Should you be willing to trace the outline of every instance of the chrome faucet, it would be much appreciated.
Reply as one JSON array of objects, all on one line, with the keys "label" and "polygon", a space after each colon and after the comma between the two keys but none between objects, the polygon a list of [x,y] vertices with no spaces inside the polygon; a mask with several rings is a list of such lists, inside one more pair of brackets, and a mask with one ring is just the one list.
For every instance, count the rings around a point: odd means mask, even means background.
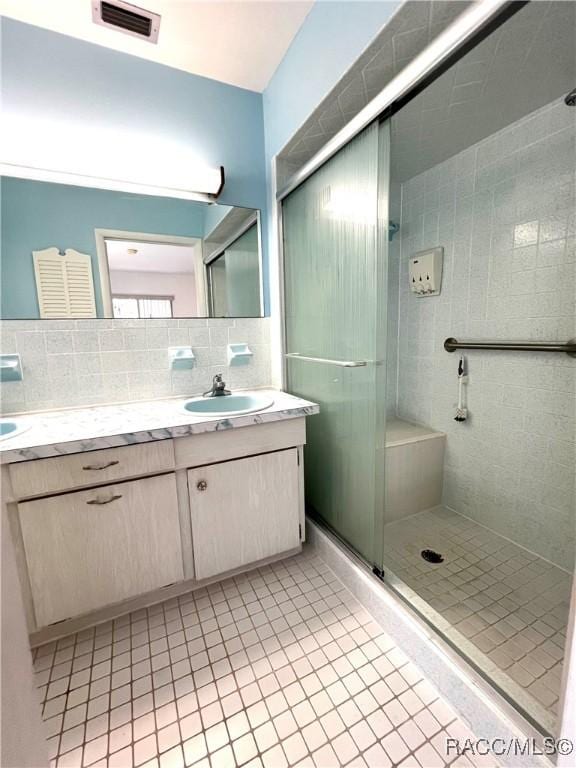
[{"label": "chrome faucet", "polygon": [[211,391],[210,390],[202,394],[205,397],[215,397],[231,395],[231,392],[224,387],[226,387],[225,383],[222,378],[222,374],[216,374],[213,378]]}]

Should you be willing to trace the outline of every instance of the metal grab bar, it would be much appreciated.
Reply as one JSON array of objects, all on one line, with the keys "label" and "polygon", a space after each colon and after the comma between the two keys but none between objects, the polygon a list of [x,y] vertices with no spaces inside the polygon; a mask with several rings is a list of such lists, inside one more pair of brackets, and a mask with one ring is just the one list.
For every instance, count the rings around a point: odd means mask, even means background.
[{"label": "metal grab bar", "polygon": [[449,352],[453,352],[459,349],[484,350],[498,350],[517,351],[540,352],[556,352],[565,353],[572,357],[576,357],[576,339],[571,339],[566,342],[524,341],[526,342],[502,341],[479,341],[467,340],[459,341],[452,337],[446,339],[444,343],[444,349]]},{"label": "metal grab bar", "polygon": [[284,357],[311,362],[321,363],[343,367],[351,368],[356,367],[363,367],[367,365],[368,361],[344,361],[317,357],[305,356],[298,353],[286,353]]}]

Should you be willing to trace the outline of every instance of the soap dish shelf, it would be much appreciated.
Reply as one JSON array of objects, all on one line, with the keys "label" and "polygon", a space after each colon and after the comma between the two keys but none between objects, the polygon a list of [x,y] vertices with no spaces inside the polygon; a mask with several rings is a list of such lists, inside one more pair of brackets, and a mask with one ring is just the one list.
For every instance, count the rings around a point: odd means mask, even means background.
[{"label": "soap dish shelf", "polygon": [[234,343],[227,346],[227,354],[228,366],[240,366],[249,364],[252,357],[253,357],[253,353],[246,343]]},{"label": "soap dish shelf", "polygon": [[181,346],[183,347],[170,347],[168,350],[171,370],[189,370],[194,367],[196,360],[192,347]]}]

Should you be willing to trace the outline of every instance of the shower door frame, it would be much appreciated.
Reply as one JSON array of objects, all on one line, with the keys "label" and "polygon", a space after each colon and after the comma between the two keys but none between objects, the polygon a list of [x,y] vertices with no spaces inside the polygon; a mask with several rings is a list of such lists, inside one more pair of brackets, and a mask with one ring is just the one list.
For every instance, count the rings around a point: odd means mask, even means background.
[{"label": "shower door frame", "polygon": [[384,87],[382,91],[330,140],[282,186],[278,188],[278,153],[271,159],[271,212],[272,236],[269,241],[277,246],[277,269],[275,290],[280,326],[277,340],[281,357],[280,386],[284,389],[287,381],[286,348],[284,261],[284,237],[282,215],[282,201],[320,167],[372,122],[389,117],[470,49],[532,0],[480,0],[463,13]]},{"label": "shower door frame", "polygon": [[[532,0],[480,0],[462,14],[411,62],[367,105],[278,190],[277,180],[277,154],[272,159],[272,241],[276,241],[277,255],[276,298],[280,321],[277,338],[280,361],[280,388],[285,389],[287,385],[287,337],[285,303],[285,279],[284,231],[282,207],[283,201],[333,156],[373,122],[387,120],[406,103],[481,40]],[[375,574],[384,581],[383,562],[369,564]]]},{"label": "shower door frame", "polygon": [[[271,178],[272,184],[271,204],[273,233],[270,241],[275,242],[277,250],[276,299],[280,325],[277,329],[278,353],[280,357],[280,388],[285,389],[287,385],[287,337],[285,303],[285,279],[284,232],[282,208],[283,200],[340,150],[373,122],[387,120],[406,103],[481,40],[532,0],[480,0],[463,13],[428,46],[409,63],[382,91],[330,140],[298,171],[279,190],[277,180],[278,154],[272,158]],[[383,580],[382,562],[374,564],[374,572]]]},{"label": "shower door frame", "polygon": [[[276,200],[280,202],[371,123],[378,119],[389,117],[452,65],[481,40],[529,3],[537,0],[481,0],[474,4],[436,38],[385,86],[382,91],[339,131],[276,192]],[[272,181],[276,189],[276,173]],[[275,170],[276,155],[272,161]]]},{"label": "shower door frame", "polygon": [[[280,324],[278,341],[281,358],[281,387],[285,389],[287,382],[284,261],[284,237],[282,207],[283,200],[310,176],[373,121],[387,119],[391,116],[478,43],[532,0],[481,0],[466,11],[412,61],[367,105],[278,190],[277,181],[278,154],[272,158],[272,225],[274,231],[271,241],[276,243],[277,253],[276,298]],[[501,699],[506,709],[510,708],[518,726],[526,733],[543,734],[542,726],[535,721],[484,674],[467,656],[462,656],[456,647],[461,668],[477,674],[487,687],[486,693]],[[564,659],[560,701],[565,704],[558,713],[558,729],[568,724],[570,702],[566,702],[569,683],[573,682],[576,660],[568,653]],[[437,638],[454,650],[452,644],[391,586],[383,584],[395,598],[410,608],[421,621],[430,626]],[[572,583],[571,618],[568,632],[576,632],[575,620],[576,610],[576,576]],[[365,560],[335,531],[326,526],[352,556],[360,559],[371,569],[372,565]],[[374,567],[373,572],[384,582],[384,572]],[[571,735],[560,732],[560,736]]]}]

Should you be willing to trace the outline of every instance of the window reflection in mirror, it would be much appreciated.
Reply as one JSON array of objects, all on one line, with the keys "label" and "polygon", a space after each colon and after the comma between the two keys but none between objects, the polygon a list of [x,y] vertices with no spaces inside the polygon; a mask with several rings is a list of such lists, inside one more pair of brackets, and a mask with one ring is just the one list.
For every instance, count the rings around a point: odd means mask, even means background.
[{"label": "window reflection in mirror", "polygon": [[108,272],[113,318],[158,318],[173,317],[177,318],[206,316],[205,286],[203,278],[204,268],[202,257],[202,238],[170,238],[163,241],[161,236],[154,242],[146,242],[146,234],[141,234],[139,240],[123,239],[116,233],[112,238],[99,230],[97,234],[99,254],[105,253],[106,263],[101,266],[103,272]]},{"label": "window reflection in mirror", "polygon": [[113,314],[114,318],[126,319],[131,318],[174,318],[173,305],[174,297],[140,296],[131,296],[113,295]]},{"label": "window reflection in mirror", "polygon": [[118,318],[257,317],[262,315],[260,214],[253,209],[8,177],[1,178],[2,219],[0,275],[0,317],[4,319]]}]

